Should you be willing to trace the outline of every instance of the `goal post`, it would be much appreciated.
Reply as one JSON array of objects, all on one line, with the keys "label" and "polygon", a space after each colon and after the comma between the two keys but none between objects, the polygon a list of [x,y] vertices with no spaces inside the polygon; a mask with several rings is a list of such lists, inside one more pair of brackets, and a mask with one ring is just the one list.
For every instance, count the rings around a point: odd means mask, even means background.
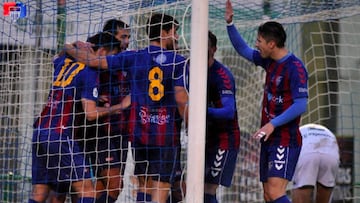
[{"label": "goal post", "polygon": [[[31,150],[32,124],[45,104],[52,80],[53,68],[52,59],[63,42],[82,41],[101,30],[107,19],[120,18],[130,25],[131,31],[130,49],[141,49],[149,43],[145,33],[146,19],[154,12],[166,13],[175,17],[181,23],[178,32],[180,36],[178,52],[190,58],[191,73],[190,77],[190,90],[189,129],[183,129],[183,138],[188,140],[183,145],[184,176],[188,186],[186,202],[202,202],[203,166],[203,147],[205,98],[204,93],[206,81],[206,63],[205,59],[207,52],[207,30],[211,30],[218,38],[216,58],[231,69],[234,76],[237,90],[237,104],[241,138],[240,151],[231,187],[219,187],[217,197],[221,203],[239,202],[250,203],[263,203],[262,189],[258,175],[259,143],[251,138],[251,134],[259,128],[261,103],[265,73],[259,68],[250,63],[236,53],[229,40],[224,19],[225,0],[202,1],[198,0],[140,0],[102,1],[51,0],[33,1],[21,1],[27,8],[27,17],[14,20],[8,16],[0,16],[1,37],[0,42],[0,188],[0,202],[27,202],[31,188]],[[360,187],[360,126],[360,4],[353,0],[331,1],[302,1],[294,0],[280,1],[258,0],[231,0],[234,7],[234,24],[249,45],[254,47],[258,25],[267,20],[275,20],[283,24],[287,34],[286,47],[302,59],[309,73],[309,100],[307,112],[302,117],[302,124],[313,122],[325,125],[335,133],[339,141],[341,156],[341,163],[333,196],[335,202],[355,203],[359,201]],[[136,183],[133,178],[134,161],[129,155],[125,176],[125,185],[117,202],[135,202],[134,194]],[[41,17],[42,23],[36,22]]]},{"label": "goal post", "polygon": [[205,152],[206,121],[207,93],[207,86],[208,58],[207,54],[208,52],[208,1],[206,0],[201,1],[193,0],[192,3],[192,8],[191,23],[191,39],[190,62],[190,82],[189,105],[188,136],[187,161],[186,196],[186,202],[193,203],[203,202],[204,196],[204,184]]}]

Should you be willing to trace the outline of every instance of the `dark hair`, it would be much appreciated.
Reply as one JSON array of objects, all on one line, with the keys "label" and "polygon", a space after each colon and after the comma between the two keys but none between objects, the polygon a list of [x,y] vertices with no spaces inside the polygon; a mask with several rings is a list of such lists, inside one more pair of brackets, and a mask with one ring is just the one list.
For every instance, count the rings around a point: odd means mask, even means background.
[{"label": "dark hair", "polygon": [[173,17],[169,15],[157,13],[155,14],[153,14],[148,20],[146,26],[146,33],[147,33],[150,40],[151,41],[160,41],[160,35],[162,30],[164,30],[168,32],[170,30],[174,27],[176,29],[178,28],[179,24],[177,20]]},{"label": "dark hair", "polygon": [[283,27],[280,23],[273,21],[269,21],[259,26],[258,30],[258,34],[264,38],[267,42],[271,40],[274,40],[276,44],[277,47],[281,48],[285,46],[286,37],[286,33]]},{"label": "dark hair", "polygon": [[117,19],[111,19],[107,21],[106,21],[104,26],[103,29],[104,33],[106,31],[114,34],[115,36],[117,33],[119,28],[120,29],[128,29],[129,27],[129,25],[128,25],[122,21]]},{"label": "dark hair", "polygon": [[96,51],[100,48],[102,47],[110,51],[115,49],[119,49],[121,43],[112,33],[108,32],[101,32],[92,36],[87,39],[87,41],[95,45],[92,47],[94,51]]},{"label": "dark hair", "polygon": [[208,31],[208,39],[210,47],[216,47],[217,45],[217,37],[210,31]]}]

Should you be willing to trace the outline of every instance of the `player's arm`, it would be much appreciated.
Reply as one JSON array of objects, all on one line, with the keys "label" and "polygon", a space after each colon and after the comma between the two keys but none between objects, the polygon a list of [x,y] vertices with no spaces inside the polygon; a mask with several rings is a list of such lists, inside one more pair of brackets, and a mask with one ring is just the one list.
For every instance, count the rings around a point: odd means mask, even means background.
[{"label": "player's arm", "polygon": [[287,109],[281,114],[270,121],[273,126],[276,127],[283,125],[289,122],[306,112],[307,106],[307,98],[296,98],[298,99],[294,99],[294,103]]},{"label": "player's arm", "polygon": [[188,110],[187,112],[188,104],[188,94],[186,88],[181,86],[176,86],[174,87],[175,93],[175,98],[178,108],[179,113],[182,118],[186,121],[187,121],[188,115]]},{"label": "player's arm", "polygon": [[122,109],[124,109],[121,103],[119,104],[108,107],[99,107],[96,105],[96,101],[84,98],[81,99],[82,103],[82,104],[85,114],[87,120],[92,121],[96,120],[98,118],[105,116],[111,115],[117,113],[121,113]]},{"label": "player's arm", "polygon": [[131,94],[130,94],[126,96],[125,96],[121,102],[122,103],[120,103],[123,109],[128,108],[131,104]]},{"label": "player's arm", "polygon": [[235,100],[233,96],[234,95],[226,95],[228,96],[223,96],[221,97],[222,107],[220,108],[209,107],[208,110],[207,115],[211,118],[220,119],[224,119],[229,120],[234,118],[235,112]]},{"label": "player's arm", "polygon": [[227,0],[226,2],[225,19],[227,23],[227,31],[231,42],[233,46],[238,53],[245,58],[250,61],[253,61],[253,55],[254,49],[250,48],[243,39],[237,30],[233,23],[233,9],[230,0]]},{"label": "player's arm", "polygon": [[82,46],[82,43],[86,43],[84,42],[78,42],[80,41],[76,42],[74,47],[74,43],[70,44],[71,43],[66,43],[65,46],[65,52],[74,58],[78,61],[83,63],[91,67],[97,67],[103,69],[107,69],[108,67],[107,61],[105,56],[98,56],[93,53],[87,46]]}]

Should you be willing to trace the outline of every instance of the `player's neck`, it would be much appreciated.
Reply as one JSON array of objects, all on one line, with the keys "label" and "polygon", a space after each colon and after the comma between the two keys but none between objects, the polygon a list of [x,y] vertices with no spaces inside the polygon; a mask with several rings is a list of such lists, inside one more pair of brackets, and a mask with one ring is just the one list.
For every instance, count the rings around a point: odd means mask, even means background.
[{"label": "player's neck", "polygon": [[272,59],[276,61],[280,60],[281,59],[287,55],[288,54],[288,50],[285,48],[277,48],[277,50],[273,51],[272,55],[271,56]]},{"label": "player's neck", "polygon": [[163,49],[167,49],[166,48],[165,44],[158,41],[150,41],[150,45],[160,47]]}]

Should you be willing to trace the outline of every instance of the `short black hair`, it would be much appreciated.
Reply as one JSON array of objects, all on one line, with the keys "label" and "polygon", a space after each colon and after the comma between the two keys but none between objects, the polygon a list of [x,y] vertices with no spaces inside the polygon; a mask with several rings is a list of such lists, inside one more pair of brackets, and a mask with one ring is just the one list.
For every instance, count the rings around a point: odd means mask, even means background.
[{"label": "short black hair", "polygon": [[151,41],[160,41],[160,35],[162,30],[164,30],[168,32],[170,30],[174,27],[176,29],[178,28],[179,24],[177,20],[173,17],[169,15],[161,13],[156,13],[149,17],[149,18],[146,25],[146,33],[147,33],[150,40]]},{"label": "short black hair", "polygon": [[269,21],[259,26],[258,30],[258,34],[263,37],[266,41],[274,40],[276,44],[277,47],[282,48],[285,46],[286,38],[286,33],[283,27],[280,23],[273,21]]},{"label": "short black hair", "polygon": [[216,47],[217,45],[217,37],[210,31],[208,31],[208,37],[209,45],[212,47]]},{"label": "short black hair", "polygon": [[129,27],[129,25],[122,21],[118,19],[111,19],[107,21],[106,21],[104,26],[103,29],[104,33],[106,31],[114,34],[115,36],[117,33],[119,28],[120,29],[128,29]]},{"label": "short black hair", "polygon": [[101,32],[92,36],[87,39],[87,41],[95,45],[92,47],[94,51],[96,51],[100,48],[103,47],[110,51],[115,49],[119,49],[121,43],[112,33],[108,32]]}]

